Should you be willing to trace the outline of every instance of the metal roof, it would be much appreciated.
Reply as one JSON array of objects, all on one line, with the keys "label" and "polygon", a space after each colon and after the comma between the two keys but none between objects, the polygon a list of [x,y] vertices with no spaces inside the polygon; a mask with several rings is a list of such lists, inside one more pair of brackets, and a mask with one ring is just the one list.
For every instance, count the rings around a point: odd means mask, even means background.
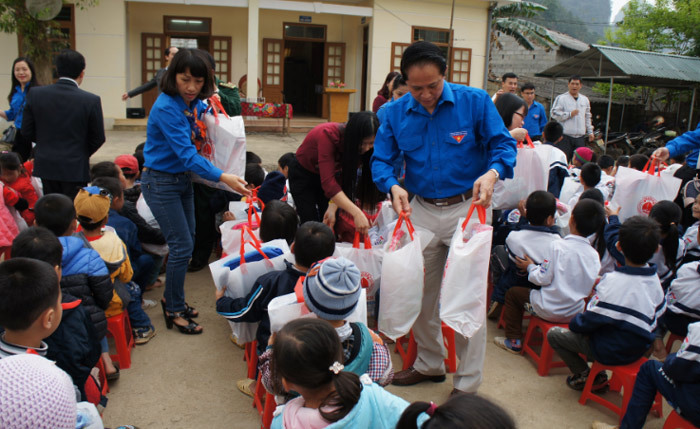
[{"label": "metal roof", "polygon": [[587,80],[608,82],[612,76],[615,83],[680,88],[688,88],[694,84],[700,83],[700,58],[641,51],[600,45],[591,45],[590,49],[580,53],[535,75],[546,77],[566,77],[576,74],[581,75],[583,79]]}]

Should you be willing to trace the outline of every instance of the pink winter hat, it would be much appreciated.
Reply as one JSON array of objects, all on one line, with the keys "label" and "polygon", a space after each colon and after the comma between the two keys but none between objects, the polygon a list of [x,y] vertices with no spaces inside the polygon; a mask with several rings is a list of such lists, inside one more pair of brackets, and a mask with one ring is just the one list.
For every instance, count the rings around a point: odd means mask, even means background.
[{"label": "pink winter hat", "polygon": [[580,162],[586,164],[584,163],[591,162],[591,161],[593,157],[593,152],[590,148],[586,147],[580,147],[575,150],[574,155]]}]

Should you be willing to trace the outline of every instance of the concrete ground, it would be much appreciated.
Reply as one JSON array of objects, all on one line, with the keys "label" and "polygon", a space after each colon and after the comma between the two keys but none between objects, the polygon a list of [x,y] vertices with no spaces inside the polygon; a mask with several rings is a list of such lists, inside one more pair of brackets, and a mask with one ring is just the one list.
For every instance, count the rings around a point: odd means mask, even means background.
[{"label": "concrete ground", "polygon": [[[258,428],[260,421],[251,399],[237,391],[236,381],[245,377],[246,371],[242,350],[229,341],[230,330],[227,322],[215,313],[214,287],[209,271],[205,269],[196,273],[188,273],[186,283],[187,302],[202,313],[198,320],[205,330],[202,335],[186,336],[175,330],[166,330],[160,307],[147,310],[158,333],[148,344],[136,347],[132,352],[132,367],[121,371],[121,379],[110,386],[109,401],[103,417],[106,428],[129,424],[144,428]],[[617,418],[612,412],[591,402],[584,406],[578,403],[579,394],[565,386],[566,368],[553,369],[548,377],[539,377],[531,359],[505,352],[493,344],[493,337],[503,335],[494,322],[488,322],[488,341],[484,371],[484,380],[479,393],[497,402],[512,414],[520,428],[588,428],[594,419],[616,424]],[[273,134],[248,135],[248,148],[260,155],[268,172],[282,153],[295,150],[304,138],[302,134],[281,137]],[[93,156],[92,161],[112,160],[119,154],[132,153],[135,146],[145,140],[145,132],[123,131],[109,131],[106,144]],[[410,402],[419,400],[443,403],[452,389],[451,376],[443,383],[425,383],[409,387],[388,386],[388,390]],[[654,429],[663,427],[663,420],[650,416],[645,427]],[[145,298],[159,300],[162,295],[162,288],[145,293]],[[400,368],[402,362],[393,352],[394,368]],[[664,416],[672,410],[664,403]]]}]

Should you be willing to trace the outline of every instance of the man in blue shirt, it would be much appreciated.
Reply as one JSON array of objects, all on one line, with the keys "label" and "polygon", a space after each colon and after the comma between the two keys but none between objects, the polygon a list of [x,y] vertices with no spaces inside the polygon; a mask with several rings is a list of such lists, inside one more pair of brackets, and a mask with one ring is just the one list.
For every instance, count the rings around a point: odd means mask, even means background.
[{"label": "man in blue shirt", "polygon": [[546,111],[541,103],[535,101],[535,86],[531,83],[525,83],[521,89],[521,95],[528,107],[527,114],[524,119],[524,126],[533,141],[537,140],[541,140],[542,134],[544,127],[547,123]]},{"label": "man in blue shirt", "polygon": [[694,131],[688,131],[670,141],[663,147],[657,149],[652,155],[664,161],[675,156],[690,152],[686,160],[687,165],[700,171],[700,160],[698,157],[698,149],[700,149],[700,122]]},{"label": "man in blue shirt", "polygon": [[[416,42],[407,48],[402,56],[401,69],[411,94],[389,104],[375,140],[372,170],[374,181],[382,192],[391,192],[394,210],[410,213],[413,224],[434,232],[435,237],[424,250],[426,273],[421,313],[413,326],[413,332],[417,345],[417,356],[414,367],[396,374],[393,384],[410,385],[429,380],[437,382],[445,380],[444,356],[438,307],[440,286],[450,242],[460,217],[465,216],[471,203],[489,207],[496,180],[512,177],[516,154],[516,143],[507,130],[488,94],[482,90],[444,82],[446,62],[439,48],[430,42]],[[476,392],[481,382],[486,343],[486,321],[468,342],[456,334],[455,339],[460,363],[454,378],[455,391]],[[402,151],[405,159],[405,189],[400,186],[394,172],[393,163]],[[415,198],[409,203],[407,190],[415,194]]]}]

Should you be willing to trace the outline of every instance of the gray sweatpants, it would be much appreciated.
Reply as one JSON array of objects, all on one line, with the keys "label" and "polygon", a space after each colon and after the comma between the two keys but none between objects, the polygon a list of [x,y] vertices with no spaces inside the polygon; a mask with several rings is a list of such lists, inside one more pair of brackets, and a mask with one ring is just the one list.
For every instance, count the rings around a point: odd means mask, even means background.
[{"label": "gray sweatpants", "polygon": [[593,360],[592,352],[589,338],[581,334],[575,333],[565,328],[559,327],[555,327],[548,330],[547,338],[552,348],[556,351],[572,372],[574,374],[579,374],[589,369],[588,364],[585,360],[581,358],[580,354],[585,355],[589,360]]}]

